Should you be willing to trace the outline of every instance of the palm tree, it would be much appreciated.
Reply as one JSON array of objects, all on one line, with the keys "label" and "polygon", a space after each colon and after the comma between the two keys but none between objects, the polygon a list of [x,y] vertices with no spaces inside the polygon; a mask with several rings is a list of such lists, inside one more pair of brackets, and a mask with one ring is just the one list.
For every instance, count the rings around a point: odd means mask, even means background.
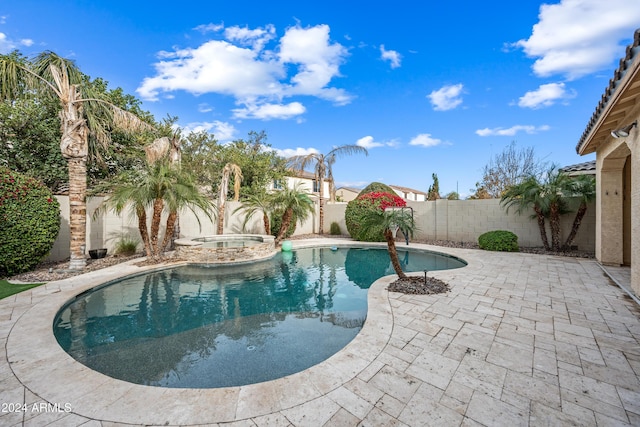
[{"label": "palm tree", "polygon": [[[314,170],[315,178],[319,186],[319,234],[323,234],[324,210],[324,181],[327,176],[333,179],[332,167],[336,160],[339,156],[357,153],[361,153],[368,155],[367,149],[357,145],[345,145],[334,148],[326,154],[316,153],[312,153],[307,155],[293,156],[288,160],[289,164],[294,170],[301,171],[305,170],[309,166],[313,166]],[[335,190],[332,184],[331,194],[331,200],[335,201]]]},{"label": "palm tree", "polygon": [[394,230],[400,230],[412,237],[417,228],[412,214],[408,210],[402,209],[386,209],[384,210],[376,209],[367,211],[362,217],[361,222],[361,228],[366,229],[374,228],[378,229],[382,228],[385,239],[387,243],[387,247],[393,268],[400,279],[403,279],[407,277],[403,271],[399,260],[395,243]]},{"label": "palm tree", "polygon": [[245,229],[248,222],[256,213],[261,212],[265,234],[269,235],[271,234],[269,213],[272,211],[273,207],[272,199],[271,195],[265,191],[258,194],[252,194],[242,201],[242,205],[236,208],[233,212],[234,215],[240,211],[244,211],[245,217],[243,224],[243,229]]},{"label": "palm tree", "polygon": [[577,210],[572,226],[571,231],[566,240],[564,245],[566,248],[570,248],[574,240],[583,218],[586,213],[588,204],[595,199],[596,195],[595,177],[588,175],[581,175],[571,179],[568,183],[568,189],[570,192],[570,196],[579,198],[580,204]]},{"label": "palm tree", "polygon": [[60,145],[61,153],[67,162],[69,175],[70,231],[70,269],[83,269],[86,264],[85,252],[86,244],[86,211],[87,161],[90,153],[97,153],[96,147],[106,147],[110,140],[109,130],[113,127],[129,132],[144,130],[152,130],[152,126],[130,113],[101,98],[93,89],[87,77],[82,74],[74,62],[60,57],[51,51],[45,51],[37,56],[32,62],[22,61],[15,55],[0,56],[0,98],[14,100],[26,91],[37,91],[41,96],[56,99],[60,104],[60,114],[62,135]]},{"label": "palm tree", "polygon": [[542,209],[540,198],[540,186],[536,177],[530,176],[522,181],[521,183],[513,186],[506,189],[501,199],[501,205],[506,206],[506,212],[508,213],[510,208],[515,207],[516,213],[520,214],[532,207],[536,215],[532,216],[536,218],[543,245],[546,251],[551,249],[547,238],[545,214]]},{"label": "palm tree", "polygon": [[[210,200],[200,192],[192,177],[179,168],[172,167],[166,159],[147,166],[146,169],[126,172],[120,175],[114,182],[113,191],[97,210],[96,214],[105,209],[111,209],[120,215],[128,206],[138,220],[138,228],[148,257],[155,259],[160,258],[166,247],[170,244],[179,210],[187,208],[196,214],[196,210],[203,212],[210,220],[212,216],[213,206]],[[162,212],[168,211],[164,237],[161,243],[159,234]],[[150,230],[147,226],[147,210],[152,206],[152,214]]]},{"label": "palm tree", "polygon": [[224,220],[225,206],[229,183],[232,173],[234,178],[234,201],[239,201],[239,192],[243,178],[241,169],[238,165],[231,163],[227,163],[223,169],[221,182],[219,187],[218,208],[218,214],[217,233],[218,235],[223,234]]},{"label": "palm tree", "polygon": [[305,188],[302,183],[298,183],[292,188],[286,188],[279,191],[273,195],[273,206],[275,211],[282,213],[282,218],[281,225],[274,243],[278,244],[284,239],[287,231],[293,220],[305,221],[314,210],[314,206],[308,192]]},{"label": "palm tree", "polygon": [[[545,250],[552,250],[557,251],[561,250],[560,237],[561,232],[560,225],[560,216],[568,212],[566,196],[570,181],[569,177],[552,166],[546,173],[542,181],[535,176],[530,176],[517,185],[512,186],[505,191],[501,199],[501,204],[506,205],[507,213],[510,207],[515,207],[517,213],[521,214],[526,209],[533,208],[538,224],[541,237]],[[548,218],[551,231],[551,246],[548,242],[545,225],[545,218]]]}]

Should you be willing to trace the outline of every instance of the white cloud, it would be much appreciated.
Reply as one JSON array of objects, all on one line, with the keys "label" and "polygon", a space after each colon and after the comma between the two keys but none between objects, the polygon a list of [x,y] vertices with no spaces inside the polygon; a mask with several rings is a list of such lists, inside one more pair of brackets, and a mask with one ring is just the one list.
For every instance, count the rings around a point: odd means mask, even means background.
[{"label": "white cloud", "polygon": [[218,24],[208,23],[210,24],[205,24],[199,25],[193,29],[203,33],[212,32],[216,32],[220,31],[224,29],[224,24]]},{"label": "white cloud", "polygon": [[198,112],[205,113],[213,111],[213,107],[206,103],[200,103],[197,108]]},{"label": "white cloud", "polygon": [[462,83],[454,85],[447,85],[437,90],[432,92],[427,96],[430,100],[434,107],[434,110],[439,111],[444,111],[454,109],[463,102],[461,96],[463,92],[463,85]]},{"label": "white cloud", "polygon": [[235,139],[237,134],[237,129],[230,123],[219,121],[215,121],[211,122],[198,122],[190,123],[183,127],[182,129],[185,134],[192,132],[196,133],[201,132],[213,133],[216,139],[221,143],[229,142]]},{"label": "white cloud", "polygon": [[29,39],[22,39],[17,41],[9,38],[5,33],[0,32],[0,54],[6,54],[22,46],[28,47],[34,44],[33,40]]},{"label": "white cloud", "polygon": [[392,69],[400,67],[401,63],[401,59],[402,57],[397,51],[393,50],[386,50],[383,44],[380,46],[381,58],[384,60],[388,60],[390,63]]},{"label": "white cloud", "polygon": [[[216,93],[233,97],[242,108],[234,110],[236,117],[255,118],[291,118],[305,112],[304,106],[300,102],[282,103],[283,98],[300,95],[313,96],[331,101],[339,105],[348,104],[353,97],[342,89],[329,86],[333,78],[340,76],[339,67],[344,62],[348,52],[341,44],[329,41],[329,27],[325,25],[304,28],[297,26],[288,28],[273,50],[266,49],[266,44],[275,37],[275,29],[271,24],[263,28],[254,29],[235,27],[227,28],[224,32],[225,40],[209,40],[197,47],[158,52],[154,76],[145,78],[136,91],[145,100],[158,100],[161,95],[182,90],[195,94]],[[220,30],[220,26],[210,25],[197,27],[202,30]]]},{"label": "white cloud", "polygon": [[575,92],[567,92],[565,88],[565,83],[550,83],[541,85],[537,90],[526,92],[523,96],[519,98],[518,106],[525,108],[530,108],[534,109],[551,106],[558,100],[563,100],[575,97]]},{"label": "white cloud", "polygon": [[539,22],[533,26],[532,35],[527,39],[520,40],[512,45],[523,49],[529,57],[538,58],[533,65],[534,74],[543,77],[558,74],[564,75],[569,79],[574,79],[607,67],[624,53],[624,46],[619,42],[629,39],[640,22],[640,8],[637,0],[563,0],[556,4],[544,4],[540,7]]},{"label": "white cloud", "polygon": [[377,147],[384,146],[385,144],[379,142],[375,142],[373,137],[371,136],[366,136],[357,140],[356,145],[357,145],[364,148],[369,149]]},{"label": "white cloud", "polygon": [[264,28],[250,29],[246,27],[242,28],[237,26],[226,28],[224,33],[227,40],[246,46],[250,46],[257,51],[261,51],[267,43],[275,37],[275,27],[272,25],[268,25]]},{"label": "white cloud", "polygon": [[302,115],[307,110],[300,102],[293,102],[288,104],[263,104],[259,105],[255,104],[246,104],[245,107],[232,110],[234,114],[234,118],[243,119],[258,119],[262,120],[281,119],[287,119]]},{"label": "white cloud", "polygon": [[305,156],[309,154],[315,153],[319,153],[318,149],[312,148],[304,148],[298,147],[295,149],[289,149],[291,148],[284,149],[280,149],[274,148],[278,155],[282,157],[287,158],[295,156]]},{"label": "white cloud", "polygon": [[411,139],[409,143],[410,145],[427,147],[431,147],[439,145],[443,142],[439,139],[434,138],[429,134],[420,134]]},{"label": "white cloud", "polygon": [[538,126],[526,125],[516,125],[506,129],[500,127],[491,129],[487,128],[476,130],[476,134],[483,137],[488,136],[513,136],[522,131],[528,134],[535,134],[542,131],[546,131],[551,128],[547,125]]},{"label": "white cloud", "polygon": [[296,64],[299,72],[290,78],[292,85],[287,85],[285,95],[311,95],[330,100],[341,105],[350,102],[351,98],[346,92],[341,89],[326,87],[334,77],[340,76],[339,67],[344,61],[348,53],[347,49],[338,43],[330,43],[329,34],[330,29],[328,25],[319,25],[314,27],[302,28],[298,26],[289,28],[280,40],[280,49],[278,57],[282,64]]}]

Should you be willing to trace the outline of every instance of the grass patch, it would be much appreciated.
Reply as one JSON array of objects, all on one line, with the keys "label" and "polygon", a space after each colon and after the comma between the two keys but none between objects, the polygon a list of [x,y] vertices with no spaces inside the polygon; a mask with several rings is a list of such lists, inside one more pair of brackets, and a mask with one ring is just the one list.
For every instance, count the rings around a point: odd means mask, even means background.
[{"label": "grass patch", "polygon": [[44,283],[26,284],[12,284],[5,280],[0,280],[0,299],[3,299],[7,297],[26,290],[42,285]]}]

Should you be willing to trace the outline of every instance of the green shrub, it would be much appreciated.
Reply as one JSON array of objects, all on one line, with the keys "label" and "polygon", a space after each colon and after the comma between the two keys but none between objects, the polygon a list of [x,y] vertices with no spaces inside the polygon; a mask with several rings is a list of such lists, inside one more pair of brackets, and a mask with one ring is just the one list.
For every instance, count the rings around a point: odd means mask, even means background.
[{"label": "green shrub", "polygon": [[389,207],[402,207],[406,206],[406,202],[392,191],[391,193],[385,192],[378,192],[360,193],[358,197],[348,203],[345,212],[345,221],[349,234],[354,240],[375,242],[378,241],[384,241],[383,228],[373,226],[367,229],[362,229],[361,225],[362,219],[368,211],[382,209]]},{"label": "green shrub", "polygon": [[341,235],[342,233],[339,224],[336,222],[332,222],[330,226],[330,234],[333,235]]},{"label": "green shrub", "polygon": [[[280,228],[282,224],[282,213],[277,212],[270,216],[272,217],[270,219],[271,234],[277,238]],[[284,238],[288,238],[292,236],[296,230],[297,224],[297,218],[294,217],[291,222],[285,234]]]},{"label": "green shrub", "polygon": [[478,240],[479,246],[481,249],[493,251],[498,251],[515,252],[519,251],[517,236],[513,232],[502,230],[493,231],[487,232],[479,236]]},{"label": "green shrub", "polygon": [[34,178],[14,172],[4,167],[0,167],[0,275],[11,275],[30,270],[49,254],[58,234],[60,226],[60,210],[59,203],[48,188]]},{"label": "green shrub", "polygon": [[392,188],[385,184],[378,182],[373,182],[361,190],[357,197],[361,197],[360,196],[368,193],[377,192],[381,192],[385,193],[394,194],[394,192]]},{"label": "green shrub", "polygon": [[126,235],[120,237],[115,246],[115,254],[121,255],[128,256],[132,255],[136,253],[138,244],[139,244],[139,240]]}]

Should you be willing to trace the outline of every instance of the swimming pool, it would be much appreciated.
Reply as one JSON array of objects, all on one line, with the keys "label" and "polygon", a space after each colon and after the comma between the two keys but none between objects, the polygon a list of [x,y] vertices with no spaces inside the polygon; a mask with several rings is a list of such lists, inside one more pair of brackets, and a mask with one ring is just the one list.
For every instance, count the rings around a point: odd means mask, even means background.
[{"label": "swimming pool", "polygon": [[[78,361],[95,370],[115,378],[139,384],[167,387],[210,388],[244,385],[275,379],[303,370],[324,360],[341,349],[357,335],[365,321],[367,308],[367,288],[378,278],[393,272],[385,249],[330,248],[314,248],[279,254],[267,261],[224,267],[186,266],[157,271],[112,282],[78,296],[61,309],[54,321],[54,331],[59,344]],[[398,252],[407,272],[462,267],[465,263],[456,258],[425,252],[402,251]]]}]

